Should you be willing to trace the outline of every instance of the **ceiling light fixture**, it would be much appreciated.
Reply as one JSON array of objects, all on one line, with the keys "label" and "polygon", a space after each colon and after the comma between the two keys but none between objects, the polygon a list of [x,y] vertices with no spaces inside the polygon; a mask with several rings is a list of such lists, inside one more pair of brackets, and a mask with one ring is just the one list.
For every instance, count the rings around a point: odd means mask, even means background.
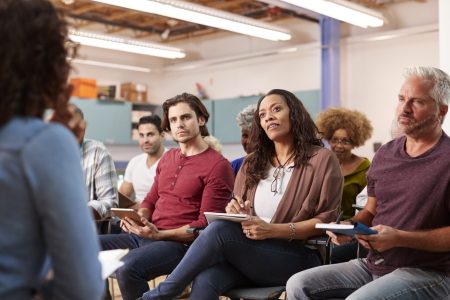
[{"label": "ceiling light fixture", "polygon": [[74,59],[70,59],[71,63],[101,67],[131,71],[147,73],[151,73],[151,69],[149,68],[140,67],[128,65],[112,63],[97,61],[92,60]]},{"label": "ceiling light fixture", "polygon": [[188,2],[177,0],[92,0],[92,1],[120,7],[152,14],[155,14],[216,28],[222,29],[256,37],[276,41],[282,41],[291,39],[290,32],[280,27],[271,25],[267,23],[216,9]]},{"label": "ceiling light fixture", "polygon": [[381,27],[384,23],[384,19],[382,14],[377,11],[365,7],[345,0],[279,0],[305,9],[313,11],[326,16],[364,28],[371,27]]},{"label": "ceiling light fixture", "polygon": [[179,49],[158,44],[126,39],[117,37],[113,37],[95,33],[78,31],[70,28],[69,32],[69,36],[72,41],[79,43],[83,45],[114,50],[153,56],[173,59],[178,58],[182,58],[187,55]]}]

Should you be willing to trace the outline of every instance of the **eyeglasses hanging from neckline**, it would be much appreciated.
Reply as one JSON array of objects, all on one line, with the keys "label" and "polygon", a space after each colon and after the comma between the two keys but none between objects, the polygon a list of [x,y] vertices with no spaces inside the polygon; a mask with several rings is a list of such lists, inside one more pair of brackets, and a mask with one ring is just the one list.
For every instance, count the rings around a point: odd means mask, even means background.
[{"label": "eyeglasses hanging from neckline", "polygon": [[281,164],[279,160],[277,155],[275,155],[276,160],[278,164],[273,174],[274,179],[271,184],[271,192],[273,192],[275,196],[277,193],[281,194],[282,192],[282,186],[284,175],[286,171],[285,168],[287,164],[291,161],[295,154],[295,152],[294,151],[288,158],[284,163],[285,164]]}]

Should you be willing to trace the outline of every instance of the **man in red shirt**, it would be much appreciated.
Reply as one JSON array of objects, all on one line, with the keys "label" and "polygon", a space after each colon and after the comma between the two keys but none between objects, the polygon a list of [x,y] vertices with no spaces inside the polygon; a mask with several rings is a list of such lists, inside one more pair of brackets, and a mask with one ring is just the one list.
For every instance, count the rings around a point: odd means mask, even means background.
[{"label": "man in red shirt", "polygon": [[206,125],[209,117],[208,111],[197,97],[184,93],[164,102],[162,128],[171,134],[180,147],[171,149],[164,154],[158,165],[153,186],[143,201],[138,212],[144,225],[140,226],[131,219],[125,218],[121,224],[124,231],[129,234],[110,235],[100,236],[103,250],[122,248],[130,249],[129,253],[124,258],[125,265],[116,271],[116,275],[122,295],[124,300],[135,300],[148,290],[148,281],[158,276],[170,273],[182,258],[187,250],[188,246],[195,238],[194,234],[187,231],[188,227],[206,227],[207,222],[203,213],[207,211],[222,212],[231,197],[233,186],[234,176],[229,162],[220,154],[208,146],[201,137],[209,135]]}]

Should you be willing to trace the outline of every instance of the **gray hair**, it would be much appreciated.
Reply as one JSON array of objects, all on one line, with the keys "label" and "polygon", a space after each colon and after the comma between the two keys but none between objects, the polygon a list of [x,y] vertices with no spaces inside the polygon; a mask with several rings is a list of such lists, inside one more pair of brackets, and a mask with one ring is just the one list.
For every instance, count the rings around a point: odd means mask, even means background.
[{"label": "gray hair", "polygon": [[238,126],[242,129],[250,130],[252,126],[253,121],[255,112],[257,107],[255,103],[246,107],[241,111],[237,114],[236,120],[238,124]]},{"label": "gray hair", "polygon": [[430,92],[430,96],[440,105],[448,105],[450,98],[450,78],[448,74],[441,70],[437,68],[431,67],[415,66],[406,68],[404,73],[404,77],[407,78],[414,76],[430,81],[434,84]]}]

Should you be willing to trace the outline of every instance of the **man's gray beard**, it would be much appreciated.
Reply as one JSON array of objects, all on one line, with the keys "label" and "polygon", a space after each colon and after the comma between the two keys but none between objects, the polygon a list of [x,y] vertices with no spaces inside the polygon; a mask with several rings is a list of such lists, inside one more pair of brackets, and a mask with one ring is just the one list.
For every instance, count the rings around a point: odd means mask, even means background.
[{"label": "man's gray beard", "polygon": [[422,134],[424,132],[428,131],[429,128],[433,128],[440,124],[440,120],[437,114],[430,117],[419,122],[412,121],[415,122],[410,125],[403,128],[403,132],[408,135],[414,136],[418,136]]}]

